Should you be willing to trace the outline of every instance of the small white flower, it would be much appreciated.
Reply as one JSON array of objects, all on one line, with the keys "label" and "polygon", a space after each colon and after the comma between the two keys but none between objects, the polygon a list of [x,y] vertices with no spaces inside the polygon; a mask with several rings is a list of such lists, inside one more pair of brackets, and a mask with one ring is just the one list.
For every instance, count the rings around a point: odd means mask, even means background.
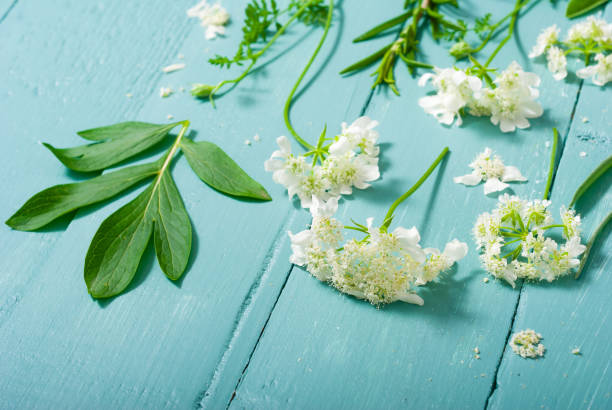
[{"label": "small white flower", "polygon": [[598,64],[591,65],[581,69],[576,72],[576,75],[581,78],[587,78],[592,77],[593,83],[599,86],[604,86],[608,82],[612,81],[612,54],[605,56],[600,53],[594,57]]},{"label": "small white flower", "polygon": [[560,48],[553,46],[548,49],[547,56],[547,66],[549,71],[553,74],[553,78],[558,81],[564,79],[567,75],[567,60],[564,52]]},{"label": "small white flower", "polygon": [[484,268],[495,277],[504,279],[514,287],[516,279],[541,280],[551,281],[567,274],[581,262],[577,259],[587,248],[580,243],[580,217],[572,210],[561,209],[564,231],[566,242],[560,245],[553,239],[545,235],[548,230],[556,227],[549,209],[550,201],[546,200],[525,201],[515,196],[504,194],[499,199],[497,207],[490,213],[485,213],[479,216],[473,230],[475,240],[478,246],[482,250],[481,259]]},{"label": "small white flower", "polygon": [[452,124],[456,116],[458,125],[462,124],[460,110],[467,105],[469,101],[473,99],[474,95],[480,91],[482,84],[480,79],[474,76],[467,75],[464,71],[453,68],[446,68],[442,69],[435,67],[433,73],[427,73],[421,76],[418,83],[422,88],[431,79],[432,83],[436,90],[436,95],[428,96],[420,98],[418,102],[425,112],[436,117],[440,123],[447,125]]},{"label": "small white flower", "polygon": [[499,156],[493,155],[493,151],[488,147],[483,152],[478,155],[473,162],[469,165],[474,171],[470,174],[465,175],[453,178],[454,182],[470,186],[479,184],[481,181],[485,181],[484,189],[485,195],[495,192],[502,191],[509,186],[506,182],[519,181],[525,181],[527,180],[515,166],[505,166],[503,162]]},{"label": "small white flower", "polygon": [[335,155],[341,155],[349,151],[353,151],[360,148],[364,154],[373,157],[377,157],[379,153],[379,148],[376,144],[380,134],[374,128],[378,125],[378,121],[373,120],[366,116],[362,116],[349,125],[343,121],[342,126],[342,132],[336,139],[329,149],[330,154]]},{"label": "small white flower", "polygon": [[601,43],[605,45],[610,45],[612,42],[612,24],[608,24],[604,19],[593,17],[595,16],[589,16],[588,18],[574,25],[569,29],[566,41],[570,43],[576,43],[581,44],[590,42]]},{"label": "small white flower", "polygon": [[202,1],[187,11],[188,17],[197,18],[201,21],[201,25],[206,28],[205,36],[207,40],[214,39],[217,35],[221,35],[225,34],[225,29],[224,25],[229,21],[230,17],[229,13],[219,4],[209,5],[206,0],[202,0]]},{"label": "small white flower", "polygon": [[528,128],[530,125],[528,118],[535,118],[540,117],[543,113],[542,105],[535,101],[539,95],[539,91],[537,88],[540,84],[540,79],[535,73],[525,72],[517,62],[512,62],[494,81],[498,86],[493,90],[484,90],[482,100],[482,104],[490,109],[491,115],[490,121],[495,125],[499,125],[502,132],[512,132],[517,128],[521,129]]},{"label": "small white flower", "polygon": [[366,117],[361,117],[350,126],[343,125],[343,132],[329,148],[329,152],[320,164],[311,165],[307,162],[308,158],[302,155],[296,156],[292,154],[289,140],[284,136],[277,139],[279,147],[264,164],[266,170],[273,173],[273,181],[286,186],[290,200],[295,194],[299,197],[303,208],[311,208],[314,195],[322,200],[327,200],[332,197],[351,194],[353,188],[362,189],[368,188],[371,182],[380,178],[377,156],[380,148],[376,145],[378,134],[373,128],[378,124]]},{"label": "small white flower", "polygon": [[514,353],[519,355],[524,358],[535,358],[543,356],[545,351],[544,345],[540,343],[542,335],[530,329],[517,332],[513,335],[509,343]]},{"label": "small white flower", "polygon": [[543,30],[539,35],[537,39],[536,43],[529,54],[529,58],[534,58],[543,54],[547,49],[549,47],[553,45],[557,42],[560,30],[555,24]]}]

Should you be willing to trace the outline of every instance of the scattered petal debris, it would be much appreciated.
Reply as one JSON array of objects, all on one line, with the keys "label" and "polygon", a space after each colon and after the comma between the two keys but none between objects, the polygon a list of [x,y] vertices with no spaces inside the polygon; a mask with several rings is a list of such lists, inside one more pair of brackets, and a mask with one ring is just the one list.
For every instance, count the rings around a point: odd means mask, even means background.
[{"label": "scattered petal debris", "polygon": [[545,349],[544,345],[540,343],[543,336],[531,329],[527,329],[518,332],[513,335],[510,341],[510,345],[514,353],[524,358],[533,358],[535,359],[544,355]]},{"label": "scattered petal debris", "polygon": [[244,141],[245,146],[246,145],[251,145],[251,141],[247,139]]},{"label": "scattered petal debris", "polygon": [[583,151],[579,153],[579,156],[583,158],[587,156],[587,153]]},{"label": "scattered petal debris", "polygon": [[484,277],[483,280],[484,283],[488,283],[489,282],[489,278],[488,277]]},{"label": "scattered petal debris", "polygon": [[574,348],[571,352],[572,354],[577,355],[581,355],[581,352],[579,348]]},{"label": "scattered petal debris", "polygon": [[171,114],[168,114],[167,117],[168,120],[171,120],[175,117]]},{"label": "scattered petal debris", "polygon": [[181,70],[181,69],[185,68],[185,64],[183,63],[175,63],[177,64],[172,64],[162,68],[162,71],[165,73],[171,73],[175,71]]},{"label": "scattered petal debris", "polygon": [[254,141],[259,142],[261,139],[259,135],[260,134],[256,134],[253,138]]},{"label": "scattered petal debris", "polygon": [[128,98],[132,98],[133,96],[133,94],[131,93],[126,93],[126,97]]},{"label": "scattered petal debris", "polygon": [[169,97],[173,92],[173,90],[169,87],[161,87],[160,92],[160,97],[165,98]]},{"label": "scattered petal debris", "polygon": [[581,119],[583,123],[585,123],[589,122],[589,119],[588,118],[583,116]]}]

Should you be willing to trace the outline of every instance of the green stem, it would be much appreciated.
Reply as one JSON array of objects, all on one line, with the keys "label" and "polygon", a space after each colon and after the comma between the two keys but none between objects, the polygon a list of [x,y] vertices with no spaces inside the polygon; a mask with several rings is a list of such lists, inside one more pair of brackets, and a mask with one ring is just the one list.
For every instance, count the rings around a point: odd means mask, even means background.
[{"label": "green stem", "polygon": [[381,227],[381,231],[386,231],[392,220],[395,209],[421,186],[442,160],[445,157],[449,150],[449,148],[445,147],[436,159],[430,166],[427,170],[415,184],[407,191],[393,202],[388,211],[384,219],[385,221]]},{"label": "green stem", "polygon": [[316,2],[318,0],[310,0],[297,10],[295,14],[280,28],[263,48],[251,56],[251,62],[242,74],[236,78],[231,80],[224,80],[217,84],[210,94],[209,97],[212,104],[214,107],[214,101],[213,96],[220,88],[227,84],[233,83],[237,84],[248,75],[253,66],[255,65],[259,57],[261,57],[286,30],[290,24],[300,16],[311,4]]},{"label": "green stem", "polygon": [[554,225],[550,225],[542,227],[539,229],[546,230],[554,228],[565,228],[565,225],[559,224],[552,224]]},{"label": "green stem", "polygon": [[517,0],[514,9],[511,14],[512,16],[511,20],[509,24],[508,32],[507,36],[503,39],[486,61],[484,66],[488,67],[495,57],[507,42],[509,41],[513,34],[515,26],[516,20],[518,16],[520,9],[527,3],[521,3],[521,0]]},{"label": "green stem", "polygon": [[[471,49],[471,53],[476,53],[482,50],[486,46],[493,36],[495,31],[502,24],[509,18],[515,14],[515,10],[514,10],[508,14],[491,27],[490,31],[482,42],[477,48]],[[519,10],[531,1],[527,0],[519,6]]]},{"label": "green stem", "polygon": [[334,4],[333,0],[330,0],[328,9],[328,13],[323,34],[315,50],[294,85],[284,105],[284,120],[288,129],[294,138],[305,148],[311,150],[316,148],[298,135],[291,123],[289,115],[289,111],[291,107],[293,98],[294,95],[301,82],[318,54],[327,36],[331,23]]},{"label": "green stem", "polygon": [[593,246],[596,240],[606,226],[612,219],[612,212],[610,212],[605,219],[601,222],[592,235],[586,247],[586,249],[581,259],[581,262],[577,271],[575,275],[575,279],[579,278],[585,266],[590,253]]},{"label": "green stem", "polygon": [[551,153],[547,183],[544,192],[543,199],[545,200],[549,199],[550,191],[552,184],[554,174],[556,154],[557,146],[559,137],[557,128],[553,128],[553,145]]}]

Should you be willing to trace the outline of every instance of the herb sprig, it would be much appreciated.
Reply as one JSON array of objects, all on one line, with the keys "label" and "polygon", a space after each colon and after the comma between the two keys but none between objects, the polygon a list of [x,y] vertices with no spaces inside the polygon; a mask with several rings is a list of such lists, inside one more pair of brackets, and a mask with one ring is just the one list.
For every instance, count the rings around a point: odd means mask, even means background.
[{"label": "herb sprig", "polygon": [[[241,66],[248,64],[240,75],[232,79],[224,80],[214,85],[198,83],[193,85],[191,92],[196,98],[209,98],[214,106],[214,96],[223,86],[231,84],[236,85],[249,74],[258,61],[287,29],[297,21],[308,26],[321,26],[325,24],[329,6],[324,5],[324,0],[292,0],[285,9],[279,9],[276,0],[251,0],[245,8],[245,17],[242,29],[243,37],[236,52],[232,57],[217,55],[209,60],[210,64],[223,68],[229,68],[235,65]],[[289,16],[285,22],[281,23],[282,18]]]},{"label": "herb sprig", "polygon": [[178,280],[185,271],[191,253],[192,227],[180,194],[171,175],[170,166],[179,149],[185,156],[192,169],[201,180],[216,190],[231,196],[265,200],[271,199],[265,189],[242,170],[222,149],[210,142],[194,142],[185,137],[189,126],[188,120],[167,124],[155,124],[139,122],[126,122],[78,132],[79,136],[94,143],[72,148],[58,149],[48,144],[44,145],[69,169],[81,172],[102,171],[163,142],[172,129],[182,127],[169,149],[155,162],[129,166],[96,176],[82,182],[52,186],[34,195],[5,223],[16,230],[29,231],[39,229],[61,216],[73,211],[114,197],[143,181],[152,178],[151,184],[134,199],[109,216],[99,227],[91,243],[85,259],[84,277],[89,293],[95,298],[108,298],[123,292],[133,279],[143,254],[152,235],[159,265],[169,279]]},{"label": "herb sprig", "polygon": [[[399,31],[397,38],[374,53],[350,65],[341,71],[340,74],[351,74],[364,69],[378,62],[378,66],[372,74],[375,78],[372,88],[384,85],[388,86],[395,94],[399,95],[394,73],[394,69],[398,61],[403,61],[411,75],[418,68],[432,69],[433,65],[419,59],[420,46],[418,39],[428,26],[434,39],[454,42],[450,49],[450,54],[459,60],[468,57],[472,57],[479,52],[496,36],[505,30],[509,33],[489,57],[486,63],[482,65],[474,64],[472,71],[477,72],[480,77],[486,80],[488,67],[496,55],[511,37],[516,19],[521,10],[530,2],[534,3],[539,0],[518,0],[513,10],[496,22],[492,22],[492,15],[488,13],[476,19],[472,27],[462,19],[454,20],[448,16],[448,6],[459,8],[457,0],[406,0],[404,7],[405,11],[399,15],[380,24],[354,39],[353,42],[360,42]],[[479,45],[472,46],[465,40],[469,33],[474,33],[479,40]],[[508,26],[503,26],[510,20]]]}]

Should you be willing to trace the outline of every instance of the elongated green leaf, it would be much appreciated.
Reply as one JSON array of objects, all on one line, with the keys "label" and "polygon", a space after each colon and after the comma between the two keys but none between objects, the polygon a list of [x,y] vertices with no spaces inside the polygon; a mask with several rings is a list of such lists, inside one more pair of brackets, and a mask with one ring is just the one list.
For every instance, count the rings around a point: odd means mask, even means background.
[{"label": "elongated green leaf", "polygon": [[214,144],[209,142],[199,142],[195,143],[187,139],[181,140],[181,148],[194,172],[207,184],[216,189],[222,192],[233,196],[255,198],[253,199],[271,200],[271,198],[265,189],[259,183],[254,180],[233,161],[224,151]]},{"label": "elongated green leaf", "polygon": [[353,43],[364,41],[369,39],[389,29],[402,23],[408,19],[414,11],[410,10],[400,15],[390,19],[376,26],[359,36],[353,39]]},{"label": "elongated green leaf", "polygon": [[604,229],[612,219],[612,211],[607,216],[598,226],[593,233],[591,237],[581,258],[581,261],[575,275],[575,279],[578,279],[586,265],[588,258],[593,247],[597,239]]},{"label": "elongated green leaf", "polygon": [[612,156],[610,156],[601,163],[585,180],[576,191],[570,204],[570,207],[574,206],[583,194],[584,195],[591,186],[607,171],[612,167]]},{"label": "elongated green leaf", "polygon": [[88,250],[85,261],[84,276],[89,293],[95,298],[105,298],[114,296],[122,292],[132,280],[151,236],[154,222],[152,215],[156,212],[152,208],[158,206],[153,197],[156,191],[154,183],[133,200],[108,217],[101,225],[95,235]]},{"label": "elongated green leaf", "polygon": [[83,182],[58,185],[48,188],[34,195],[12,216],[5,222],[9,226],[18,230],[28,231],[37,229],[44,226],[59,217],[74,210],[112,197],[148,177],[152,176],[159,170],[160,164],[156,162],[147,164],[132,166],[102,175]]},{"label": "elongated green leaf", "polygon": [[85,139],[95,141],[100,141],[136,135],[149,135],[156,132],[160,128],[166,126],[164,125],[132,121],[130,122],[124,122],[106,126],[80,131],[76,132],[79,136]]},{"label": "elongated green leaf", "polygon": [[582,15],[595,8],[608,2],[610,0],[570,0],[567,7],[566,12],[566,17],[573,18]]},{"label": "elongated green leaf", "polygon": [[355,71],[360,70],[372,64],[383,57],[388,50],[390,49],[393,43],[384,47],[367,57],[343,69],[339,74],[346,74]]},{"label": "elongated green leaf", "polygon": [[[134,127],[123,127],[126,133],[118,136],[91,144],[72,148],[58,149],[47,143],[43,144],[65,165],[72,170],[86,172],[102,170],[133,156],[162,141],[169,131],[181,123],[172,123],[174,124],[162,125],[151,124],[147,129],[141,125]],[[102,135],[109,134],[108,128],[116,127],[117,125],[84,131],[89,139],[97,138]]]},{"label": "elongated green leaf", "polygon": [[155,247],[158,261],[165,274],[172,280],[177,280],[183,273],[187,265],[191,249],[192,231],[190,220],[174,181],[168,173],[164,173],[161,177],[156,198],[158,202],[156,207],[157,213],[154,217],[155,221],[154,236]]},{"label": "elongated green leaf", "polygon": [[170,175],[166,172],[162,172],[151,185],[137,197],[107,218],[100,226],[91,243],[86,257],[84,277],[90,294],[96,298],[105,298],[114,296],[122,292],[132,281],[152,233],[155,232],[154,239],[157,257],[161,268],[170,279],[175,280],[181,276],[187,265],[191,249],[192,233],[190,221],[178,191]]}]

